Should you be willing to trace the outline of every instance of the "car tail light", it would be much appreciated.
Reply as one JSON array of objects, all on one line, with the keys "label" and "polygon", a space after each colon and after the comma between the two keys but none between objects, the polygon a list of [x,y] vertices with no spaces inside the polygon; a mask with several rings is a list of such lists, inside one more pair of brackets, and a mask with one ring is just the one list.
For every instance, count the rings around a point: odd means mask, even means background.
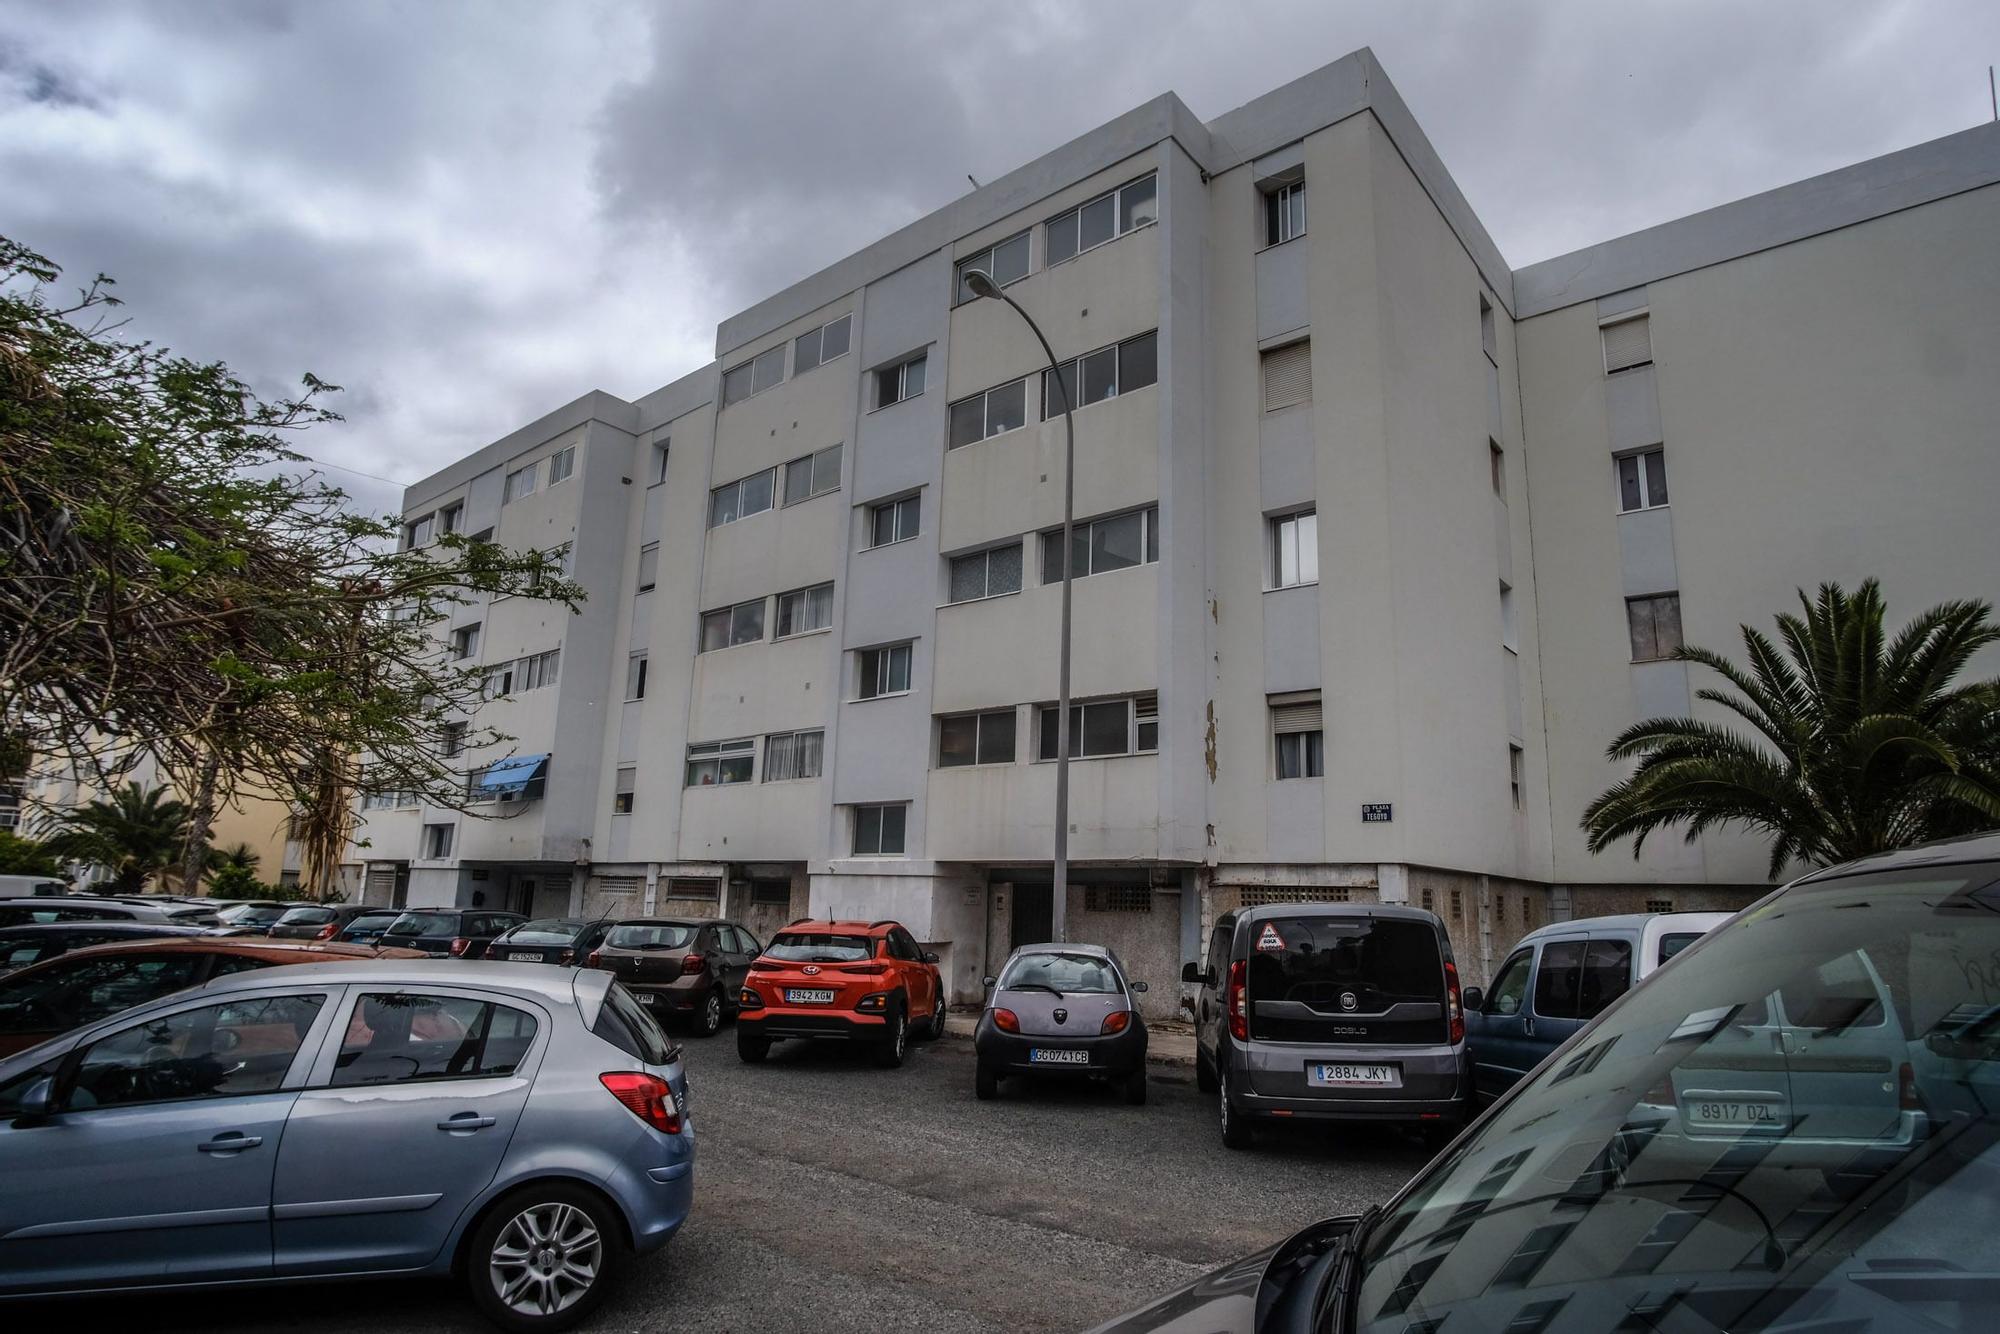
[{"label": "car tail light", "polygon": [[321,941],[332,940],[337,933],[339,926],[338,921],[328,923],[317,932],[314,938]]},{"label": "car tail light", "polygon": [[1447,960],[1444,965],[1447,987],[1447,1011],[1449,1022],[1449,1042],[1455,1045],[1465,1038],[1465,1021],[1461,985],[1455,963]]},{"label": "car tail light", "polygon": [[878,963],[842,967],[838,971],[847,975],[857,975],[878,976],[886,973],[888,969],[886,965]]},{"label": "car tail light", "polygon": [[1231,1037],[1239,1041],[1248,1041],[1246,986],[1246,961],[1238,960],[1231,963],[1228,977],[1226,1006]]},{"label": "car tail light", "polygon": [[761,1009],[764,1005],[763,997],[757,991],[746,986],[741,991],[739,997],[739,1008],[746,1010]]},{"label": "car tail light", "polygon": [[560,965],[567,966],[573,964],[576,956],[576,951],[572,948],[564,948],[560,952],[558,961]]},{"label": "car tail light", "polygon": [[1123,1032],[1128,1028],[1131,1016],[1129,1011],[1114,1011],[1106,1015],[1101,1023],[1100,1035],[1109,1035]]},{"label": "car tail light", "polygon": [[601,952],[598,950],[592,950],[588,955],[586,961],[586,966],[593,969],[599,968],[601,964]]},{"label": "car tail light", "polygon": [[1921,1095],[1913,1067],[1910,1063],[1905,1062],[1900,1067],[1898,1083],[1899,1110],[1908,1112],[1917,1111],[1929,1111]]},{"label": "car tail light", "polygon": [[1020,1033],[1020,1026],[1018,1017],[1013,1011],[1003,1008],[996,1008],[993,1012],[993,1020],[996,1027],[1002,1031],[1012,1033]]},{"label": "car tail light", "polygon": [[752,972],[773,972],[782,971],[785,966],[779,963],[760,959],[752,963],[748,970]]},{"label": "car tail light", "polygon": [[684,957],[681,967],[681,972],[685,975],[698,974],[706,970],[707,964],[705,957],[699,954],[691,953]]},{"label": "car tail light", "polygon": [[681,1128],[681,1118],[678,1105],[667,1081],[659,1076],[643,1072],[608,1072],[600,1075],[600,1081],[613,1096],[637,1117],[655,1129],[667,1134],[678,1134]]},{"label": "car tail light", "polygon": [[466,937],[454,937],[449,944],[448,951],[451,956],[458,957],[465,956],[472,942]]}]

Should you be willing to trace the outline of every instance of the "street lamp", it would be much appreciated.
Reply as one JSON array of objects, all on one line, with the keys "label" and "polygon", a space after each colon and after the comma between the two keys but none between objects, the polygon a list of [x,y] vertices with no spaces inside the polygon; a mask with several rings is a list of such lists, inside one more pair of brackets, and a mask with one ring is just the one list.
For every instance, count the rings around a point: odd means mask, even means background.
[{"label": "street lamp", "polygon": [[1063,409],[1065,432],[1063,499],[1062,562],[1057,733],[1055,834],[1053,854],[1052,935],[1056,942],[1065,941],[1068,874],[1071,649],[1072,623],[1074,437],[1072,407],[1060,365],[1045,335],[1029,314],[984,271],[974,269],[965,275],[964,283],[974,298],[995,298],[1013,309],[1034,333],[1046,355]]}]

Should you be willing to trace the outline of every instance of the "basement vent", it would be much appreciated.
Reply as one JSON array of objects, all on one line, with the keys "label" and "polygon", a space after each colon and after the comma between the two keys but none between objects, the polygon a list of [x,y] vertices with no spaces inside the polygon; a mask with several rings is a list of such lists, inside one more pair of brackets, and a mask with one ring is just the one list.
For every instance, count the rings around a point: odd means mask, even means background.
[{"label": "basement vent", "polygon": [[1345,886],[1246,886],[1240,890],[1240,906],[1245,908],[1270,905],[1336,902],[1349,902],[1351,897],[1351,889]]},{"label": "basement vent", "polygon": [[1642,314],[1637,317],[1601,326],[1606,373],[1610,373],[1651,363],[1653,359],[1650,337],[1650,316]]},{"label": "basement vent", "polygon": [[1310,347],[1310,340],[1306,340],[1263,352],[1262,360],[1266,412],[1312,401]]},{"label": "basement vent", "polygon": [[789,907],[791,900],[791,886],[789,880],[753,879],[750,883],[750,905],[757,906]]},{"label": "basement vent", "polygon": [[643,886],[643,878],[636,876],[605,876],[598,879],[598,888],[601,893],[609,895],[624,895],[639,893]]},{"label": "basement vent", "polygon": [[1669,899],[1647,899],[1645,903],[1645,912],[1650,913],[1669,913],[1674,911],[1673,901]]},{"label": "basement vent", "polygon": [[668,880],[666,888],[666,897],[676,899],[708,900],[713,901],[718,898],[718,881],[711,879],[675,878]]},{"label": "basement vent", "polygon": [[1153,906],[1153,896],[1150,887],[1134,886],[1095,885],[1086,887],[1086,910],[1096,912],[1126,912],[1151,913]]}]

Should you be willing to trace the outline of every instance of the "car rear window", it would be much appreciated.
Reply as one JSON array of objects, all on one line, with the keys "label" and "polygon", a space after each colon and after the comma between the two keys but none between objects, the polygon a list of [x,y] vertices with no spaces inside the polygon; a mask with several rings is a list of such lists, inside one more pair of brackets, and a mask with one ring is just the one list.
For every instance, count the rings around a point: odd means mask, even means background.
[{"label": "car rear window", "polygon": [[278,906],[266,907],[242,907],[229,914],[227,919],[238,925],[267,925],[275,923],[285,916],[289,909]]},{"label": "car rear window", "polygon": [[363,931],[384,931],[404,914],[393,911],[385,912],[370,912],[358,914],[350,920],[344,930],[348,932]]},{"label": "car rear window", "polygon": [[512,944],[545,945],[564,945],[572,943],[583,929],[582,923],[553,919],[542,919],[524,923],[507,932],[507,941]]},{"label": "car rear window", "polygon": [[1301,917],[1268,919],[1251,927],[1246,989],[1253,999],[1291,1001],[1338,1012],[1343,993],[1355,993],[1357,1011],[1370,1012],[1403,1002],[1438,1002],[1444,998],[1442,962],[1434,930],[1427,922],[1356,917]]},{"label": "car rear window", "polygon": [[776,936],[766,951],[768,957],[779,960],[805,962],[849,962],[867,960],[874,955],[875,941],[869,936],[786,931]]},{"label": "car rear window", "polygon": [[290,925],[323,924],[334,919],[336,914],[333,909],[321,906],[303,906],[287,910],[279,920],[279,924]]},{"label": "car rear window", "polygon": [[404,913],[393,922],[386,934],[431,938],[440,937],[452,937],[458,935],[459,917],[456,913]]},{"label": "car rear window", "polygon": [[1047,987],[1064,994],[1122,994],[1123,989],[1108,959],[1090,954],[1049,951],[1020,955],[1008,968],[999,985],[1001,989],[1028,987]]},{"label": "car rear window", "polygon": [[684,948],[694,936],[697,927],[681,924],[647,924],[643,925],[622,925],[613,929],[606,944],[614,948],[642,950],[659,950]]},{"label": "car rear window", "polygon": [[593,1028],[593,1033],[638,1060],[650,1065],[665,1065],[675,1058],[675,1049],[657,1023],[622,984],[615,981],[610,984],[606,999]]}]

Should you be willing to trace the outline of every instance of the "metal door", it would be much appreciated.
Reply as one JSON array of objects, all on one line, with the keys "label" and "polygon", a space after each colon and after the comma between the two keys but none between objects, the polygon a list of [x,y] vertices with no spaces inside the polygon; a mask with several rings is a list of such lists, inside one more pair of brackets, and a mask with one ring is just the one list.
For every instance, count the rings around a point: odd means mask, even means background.
[{"label": "metal door", "polygon": [[1012,948],[1051,941],[1053,932],[1052,885],[1023,884],[1018,882],[1014,885],[1011,911],[1010,942]]}]

